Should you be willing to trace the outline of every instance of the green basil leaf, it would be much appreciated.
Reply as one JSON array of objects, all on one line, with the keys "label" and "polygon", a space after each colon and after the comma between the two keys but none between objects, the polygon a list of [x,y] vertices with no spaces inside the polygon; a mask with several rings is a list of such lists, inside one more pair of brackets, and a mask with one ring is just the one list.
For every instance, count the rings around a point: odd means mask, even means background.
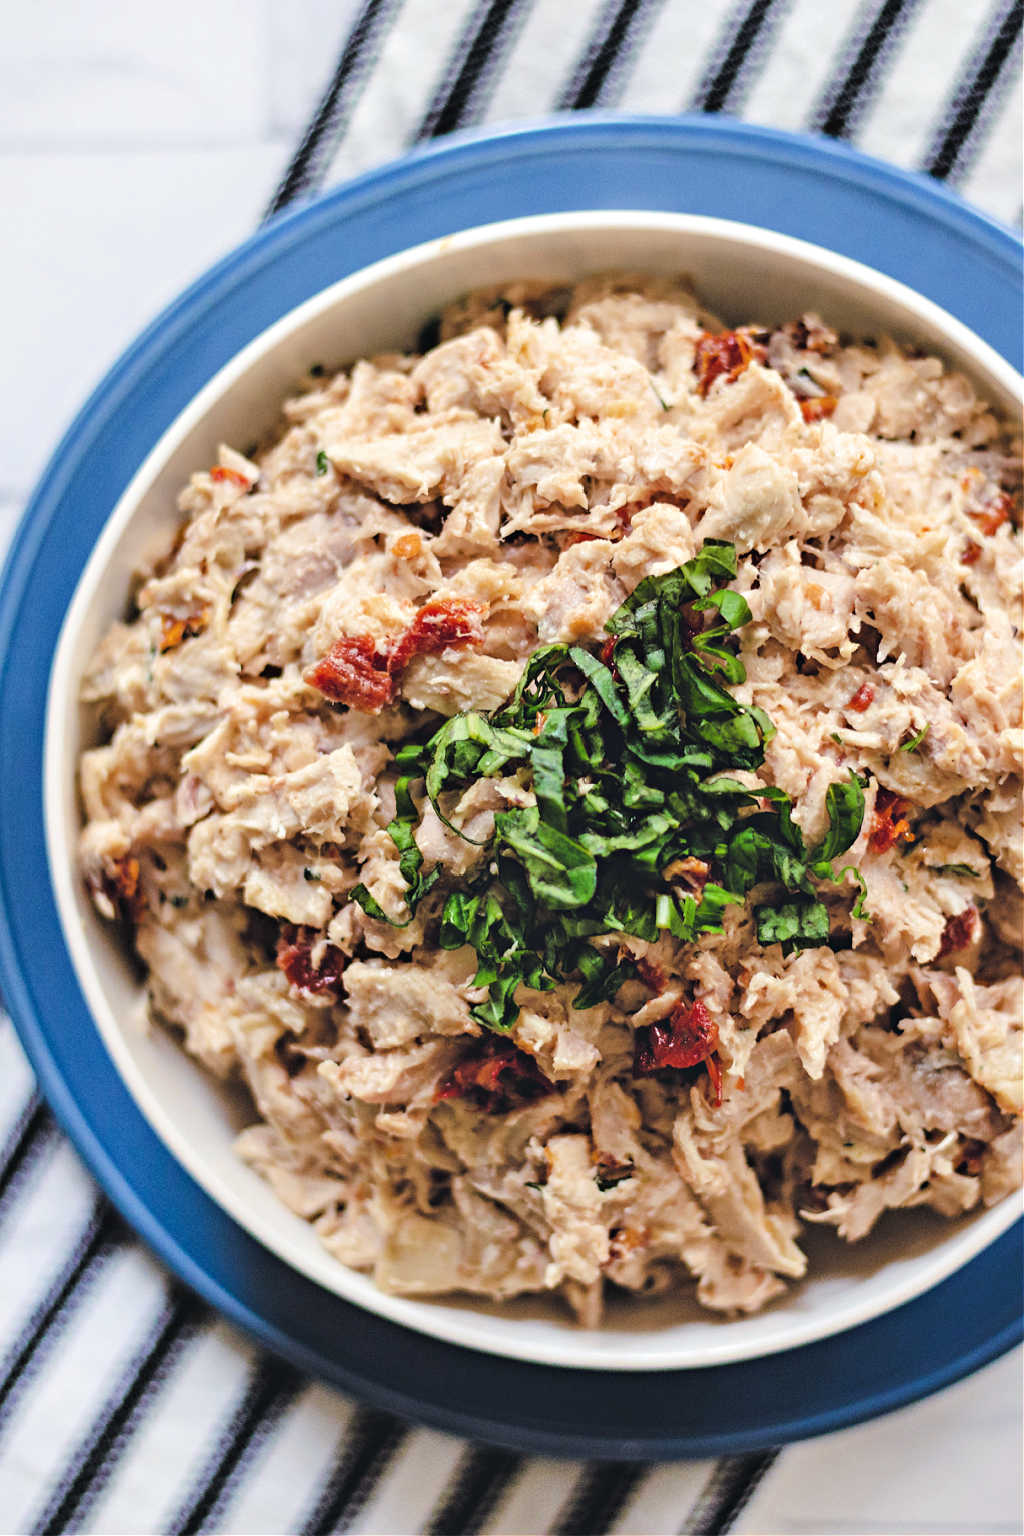
[{"label": "green basil leaf", "polygon": [[596,888],[597,870],[595,857],[581,844],[540,820],[536,806],[495,814],[495,832],[497,840],[515,853],[522,863],[534,897],[554,909],[584,906],[593,896]]},{"label": "green basil leaf", "polygon": [[829,785],[826,797],[826,808],[829,820],[829,828],[822,843],[813,856],[814,860],[831,861],[852,846],[859,835],[863,821],[864,809],[864,799],[863,788],[857,775],[852,772],[847,780]]},{"label": "green basil leaf", "polygon": [[827,943],[829,936],[829,924],[828,911],[823,902],[813,899],[788,901],[777,906],[764,905],[756,908],[754,913],[758,942],[766,946],[779,942],[786,949],[793,948],[816,947]]}]

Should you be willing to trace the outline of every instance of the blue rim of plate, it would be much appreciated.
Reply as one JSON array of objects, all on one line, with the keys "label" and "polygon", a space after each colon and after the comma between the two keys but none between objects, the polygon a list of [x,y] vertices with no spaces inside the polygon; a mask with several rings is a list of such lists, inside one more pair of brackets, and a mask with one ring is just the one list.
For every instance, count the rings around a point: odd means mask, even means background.
[{"label": "blue rim of plate", "polygon": [[875,266],[950,310],[1019,367],[1022,251],[1014,235],[931,181],[869,159],[843,145],[717,119],[662,119],[590,114],[452,138],[362,177],[271,223],[208,272],[149,326],[94,391],[56,451],[15,535],[0,585],[0,979],[19,1036],[58,1119],[124,1218],[183,1280],[266,1348],[383,1410],[479,1440],[551,1455],[650,1460],[751,1451],[845,1426],[923,1397],[994,1359],[1021,1339],[1022,1222],[955,1275],[910,1303],[853,1330],[784,1354],[696,1371],[598,1373],[520,1363],[424,1337],[351,1305],[293,1271],[237,1226],[188,1176],[145,1123],[107,1056],[79,990],[61,934],[45,855],[41,761],[46,687],[61,620],[92,546],[131,475],[173,419],[217,369],[273,320],[338,278],[386,255],[439,235],[499,219],[560,210],[634,207],[731,217],[805,238]]}]

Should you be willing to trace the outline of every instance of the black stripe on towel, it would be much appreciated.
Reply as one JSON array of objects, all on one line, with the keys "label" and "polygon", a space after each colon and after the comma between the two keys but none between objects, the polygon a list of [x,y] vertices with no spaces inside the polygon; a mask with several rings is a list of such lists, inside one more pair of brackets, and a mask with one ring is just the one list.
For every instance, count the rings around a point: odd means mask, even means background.
[{"label": "black stripe on towel", "polygon": [[712,59],[692,104],[693,109],[709,113],[736,109],[743,94],[748,90],[756,75],[756,61],[765,52],[771,29],[777,24],[785,5],[778,0],[754,0],[750,5],[731,14],[723,35],[713,49]]},{"label": "black stripe on towel", "polygon": [[624,73],[630,57],[635,53],[664,0],[608,0],[585,48],[557,102],[558,109],[582,110],[607,101]]},{"label": "black stripe on towel", "polygon": [[168,1527],[167,1536],[197,1536],[200,1532],[216,1529],[216,1519],[245,1468],[275,1426],[302,1384],[298,1372],[268,1356],[258,1362],[251,1373],[249,1384],[222,1434],[213,1454]]},{"label": "black stripe on towel", "polygon": [[8,1205],[31,1167],[49,1146],[55,1137],[56,1126],[48,1108],[37,1091],[32,1091],[8,1137],[0,1157],[0,1214]]},{"label": "black stripe on towel", "polygon": [[1014,0],[989,26],[982,44],[973,54],[953,93],[953,98],[926,161],[925,170],[942,180],[955,172],[962,172],[969,157],[970,145],[983,118],[986,105],[996,90],[1005,67],[1018,42],[1024,22],[1024,0]]},{"label": "black stripe on towel", "polygon": [[443,73],[440,85],[414,137],[418,140],[439,136],[450,132],[479,115],[480,102],[514,36],[515,29],[532,0],[479,0],[464,28],[452,57]]},{"label": "black stripe on towel", "polygon": [[105,1199],[100,1198],[66,1262],[10,1350],[0,1382],[0,1426],[4,1422],[22,1385],[30,1378],[38,1356],[50,1350],[69,1323],[75,1310],[124,1236],[120,1220],[113,1208]]},{"label": "black stripe on towel", "polygon": [[339,140],[344,132],[364,84],[381,47],[400,0],[365,0],[344,45],[332,78],[264,215],[264,220],[269,219],[297,200],[312,195],[323,182]]},{"label": "black stripe on towel", "polygon": [[846,138],[853,135],[861,118],[880,86],[896,43],[920,0],[882,0],[869,24],[865,25],[860,11],[853,32],[841,51],[841,60],[812,115],[812,127],[832,137]]},{"label": "black stripe on towel", "polygon": [[522,1468],[522,1458],[514,1453],[470,1445],[460,1459],[425,1528],[424,1536],[475,1536],[511,1481]]},{"label": "black stripe on towel", "polygon": [[300,1530],[300,1536],[326,1536],[345,1531],[357,1516],[376,1487],[399,1446],[408,1434],[405,1426],[390,1415],[360,1408],[354,1415],[340,1445],[338,1462],[327,1478]]},{"label": "black stripe on towel", "polygon": [[780,1451],[773,1449],[763,1452],[724,1458],[718,1462],[681,1532],[682,1536],[722,1536],[729,1531],[778,1457]]},{"label": "black stripe on towel", "polygon": [[193,1294],[176,1288],[89,1430],[66,1465],[58,1485],[33,1530],[33,1536],[57,1536],[73,1524],[78,1528],[106,1485],[134,1434],[181,1353],[209,1312]]},{"label": "black stripe on towel", "polygon": [[552,1536],[604,1536],[616,1519],[638,1483],[649,1469],[637,1463],[593,1463],[584,1469],[552,1528]]}]

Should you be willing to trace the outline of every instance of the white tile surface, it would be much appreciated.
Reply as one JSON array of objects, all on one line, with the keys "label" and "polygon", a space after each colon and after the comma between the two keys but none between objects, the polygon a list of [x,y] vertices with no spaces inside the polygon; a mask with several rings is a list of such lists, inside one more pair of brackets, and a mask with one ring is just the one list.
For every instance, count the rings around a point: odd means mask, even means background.
[{"label": "white tile surface", "polygon": [[46,5],[8,5],[3,10],[4,83],[0,96],[0,148],[31,153],[58,146],[82,153],[98,147],[130,149],[137,154],[155,146],[242,143],[266,132],[270,122],[271,40],[267,0],[176,0],[172,8],[147,0],[128,5],[122,0],[48,0]]},{"label": "white tile surface", "polygon": [[0,417],[0,503],[24,496],[76,407],[133,336],[190,281],[253,229],[283,161],[279,147],[267,139],[243,145],[143,152],[89,152],[49,149],[31,155],[14,151],[0,154],[0,204],[6,213],[0,257],[3,344],[6,361]]},{"label": "white tile surface", "polygon": [[1019,1532],[1022,1520],[1022,1353],[1018,1349],[972,1377],[923,1402],[863,1425],[789,1448],[770,1471],[734,1529],[745,1536],[880,1536],[895,1532],[925,1536]]}]

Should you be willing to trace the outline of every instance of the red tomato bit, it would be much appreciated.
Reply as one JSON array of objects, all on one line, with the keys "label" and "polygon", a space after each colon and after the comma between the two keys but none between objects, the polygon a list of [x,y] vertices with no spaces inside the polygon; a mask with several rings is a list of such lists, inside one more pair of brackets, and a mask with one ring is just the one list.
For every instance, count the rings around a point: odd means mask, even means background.
[{"label": "red tomato bit", "polygon": [[209,607],[204,607],[200,612],[191,614],[184,618],[176,618],[172,615],[163,615],[161,621],[161,636],[159,644],[159,652],[164,653],[178,646],[184,639],[199,635],[207,626],[209,619]]},{"label": "red tomato bit", "polygon": [[704,398],[718,377],[725,377],[728,383],[734,381],[751,362],[764,362],[767,356],[766,349],[748,329],[718,333],[704,332],[695,345],[694,370],[697,376],[698,393]]},{"label": "red tomato bit", "polygon": [[874,699],[875,693],[874,687],[869,681],[861,684],[847,704],[847,708],[857,712],[865,712]]},{"label": "red tomato bit", "polygon": [[962,912],[947,919],[943,932],[937,958],[941,959],[952,953],[966,949],[976,938],[979,926],[979,916],[976,908],[971,904]]},{"label": "red tomato bit", "polygon": [[329,652],[305,674],[305,680],[330,700],[371,713],[376,713],[394,700],[397,676],[416,656],[439,653],[450,646],[478,644],[482,641],[484,608],[480,604],[464,599],[440,599],[426,604],[419,610],[410,626],[396,642],[379,647],[369,636],[343,637],[334,643]]},{"label": "red tomato bit", "polygon": [[509,1041],[489,1035],[474,1042],[467,1053],[435,1091],[434,1102],[465,1097],[487,1113],[503,1112],[554,1091],[554,1086],[537,1065],[536,1061]]},{"label": "red tomato bit", "polygon": [[907,800],[880,786],[877,792],[868,844],[874,852],[881,853],[889,850],[899,842],[913,842],[913,833],[904,815],[911,806]]},{"label": "red tomato bit", "polygon": [[236,470],[225,466],[217,465],[210,469],[210,478],[216,482],[230,482],[248,490],[251,483],[247,476]]},{"label": "red tomato bit", "polygon": [[145,905],[140,876],[140,864],[138,859],[130,854],[109,862],[109,873],[104,876],[103,887],[106,894],[122,918],[134,924],[141,918]]},{"label": "red tomato bit", "polygon": [[402,671],[416,656],[439,653],[451,646],[480,644],[483,639],[483,606],[470,600],[453,598],[436,600],[428,603],[419,610],[411,625],[391,650],[388,669],[393,673]]},{"label": "red tomato bit", "polygon": [[633,1073],[635,1077],[648,1076],[666,1068],[688,1069],[705,1063],[711,1083],[716,1105],[721,1103],[721,1070],[716,1054],[718,1047],[718,1028],[700,998],[690,1003],[679,1003],[668,1018],[636,1031],[634,1053]]},{"label": "red tomato bit", "polygon": [[393,700],[394,684],[388,668],[388,655],[378,650],[374,642],[367,636],[343,637],[334,643],[328,653],[305,674],[305,681],[330,700],[371,713],[376,713]]},{"label": "red tomato bit", "polygon": [[831,416],[837,407],[838,401],[836,397],[827,395],[818,397],[802,398],[799,402],[802,415],[805,422],[814,423]]},{"label": "red tomato bit", "polygon": [[982,553],[982,547],[972,540],[969,540],[961,558],[962,563],[969,566],[977,562]]},{"label": "red tomato bit", "polygon": [[990,501],[977,510],[968,513],[984,536],[991,536],[1006,522],[1011,520],[1014,504],[1011,496],[1006,492],[1000,492]]},{"label": "red tomato bit", "polygon": [[328,943],[318,964],[313,966],[312,951],[320,936],[313,928],[283,925],[277,948],[276,963],[291,985],[308,994],[337,993],[345,967],[345,957],[340,949]]}]

